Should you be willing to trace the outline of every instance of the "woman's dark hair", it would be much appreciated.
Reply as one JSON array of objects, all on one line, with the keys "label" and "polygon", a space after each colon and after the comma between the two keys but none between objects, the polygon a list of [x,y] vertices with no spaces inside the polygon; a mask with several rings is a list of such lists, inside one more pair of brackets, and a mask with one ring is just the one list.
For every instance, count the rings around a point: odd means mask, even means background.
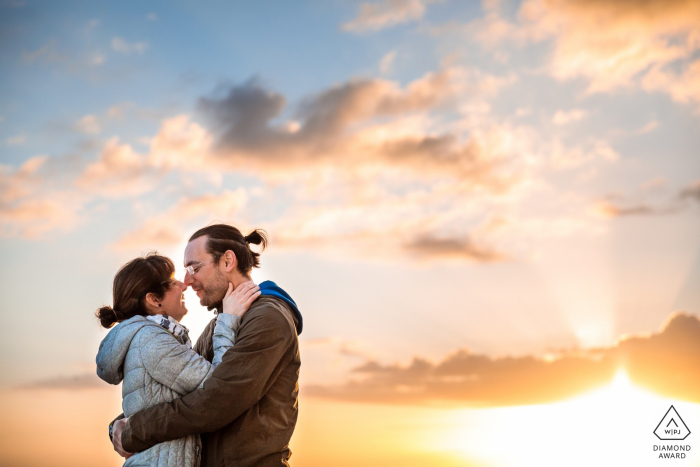
[{"label": "woman's dark hair", "polygon": [[169,282],[175,271],[174,263],[168,258],[160,255],[156,252],[152,252],[144,257],[137,258],[123,265],[114,277],[113,286],[113,307],[105,306],[98,309],[95,314],[103,327],[110,328],[117,322],[123,321],[137,315],[147,316],[147,312],[143,302],[148,293],[154,293],[158,299],[162,299],[165,293],[169,288]]},{"label": "woman's dark hair", "polygon": [[261,229],[255,229],[245,237],[236,227],[225,224],[214,224],[198,230],[190,237],[189,242],[190,242],[202,236],[207,236],[206,251],[212,255],[215,262],[218,262],[221,257],[226,251],[230,250],[235,254],[237,261],[237,268],[240,273],[244,275],[248,275],[253,267],[259,267],[259,259],[260,253],[255,252],[250,249],[249,244],[261,245],[261,253],[266,247],[268,242],[267,233]]}]

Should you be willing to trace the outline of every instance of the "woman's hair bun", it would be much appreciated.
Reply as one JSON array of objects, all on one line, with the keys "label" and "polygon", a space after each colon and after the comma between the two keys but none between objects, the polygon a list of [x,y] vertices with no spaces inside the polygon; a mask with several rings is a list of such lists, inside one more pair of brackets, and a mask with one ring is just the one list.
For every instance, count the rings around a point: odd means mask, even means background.
[{"label": "woman's hair bun", "polygon": [[262,251],[266,248],[268,241],[267,235],[265,231],[261,229],[256,229],[244,237],[245,242],[249,244],[262,245]]},{"label": "woman's hair bun", "polygon": [[118,317],[116,311],[109,306],[103,306],[96,311],[95,315],[100,321],[101,325],[105,328],[110,328],[118,321]]}]

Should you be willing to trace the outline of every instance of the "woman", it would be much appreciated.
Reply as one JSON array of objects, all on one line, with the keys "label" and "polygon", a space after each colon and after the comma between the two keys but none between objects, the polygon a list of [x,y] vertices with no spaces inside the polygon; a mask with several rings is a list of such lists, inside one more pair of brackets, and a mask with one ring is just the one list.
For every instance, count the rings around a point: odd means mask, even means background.
[{"label": "woman", "polygon": [[[122,390],[124,415],[128,417],[141,410],[160,403],[171,401],[196,389],[221,361],[223,354],[232,346],[241,318],[255,299],[260,295],[259,288],[251,282],[239,286],[235,293],[231,284],[223,302],[223,312],[218,315],[213,337],[214,355],[212,364],[192,350],[187,329],[178,322],[187,312],[182,292],[188,287],[173,278],[175,268],[171,259],[152,253],[143,258],[136,258],[122,267],[114,278],[113,289],[113,307],[105,306],[95,312],[103,327],[109,328],[118,323],[108,334],[102,342],[96,359],[98,376],[110,384],[118,384],[123,381]],[[189,467],[199,465],[201,443],[198,434],[163,443],[127,458],[124,467],[147,466],[174,466]]]}]

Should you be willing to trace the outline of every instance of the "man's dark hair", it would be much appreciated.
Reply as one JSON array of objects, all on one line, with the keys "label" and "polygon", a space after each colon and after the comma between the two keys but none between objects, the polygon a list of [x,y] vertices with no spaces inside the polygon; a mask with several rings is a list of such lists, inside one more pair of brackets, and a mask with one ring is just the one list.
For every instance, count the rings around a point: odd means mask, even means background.
[{"label": "man's dark hair", "polygon": [[261,253],[266,247],[268,242],[267,233],[261,229],[256,229],[244,237],[236,227],[225,224],[214,224],[198,230],[190,237],[189,242],[190,242],[202,236],[208,237],[205,247],[207,252],[211,254],[216,263],[226,251],[230,250],[235,254],[237,261],[237,268],[240,273],[247,276],[251,271],[253,267],[259,267],[259,259],[260,253],[255,252],[250,249],[249,244],[261,245]]}]

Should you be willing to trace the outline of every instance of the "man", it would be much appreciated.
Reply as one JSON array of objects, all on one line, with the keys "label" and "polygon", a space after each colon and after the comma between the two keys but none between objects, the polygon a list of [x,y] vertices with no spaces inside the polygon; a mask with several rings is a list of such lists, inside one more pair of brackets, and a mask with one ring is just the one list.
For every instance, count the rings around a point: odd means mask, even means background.
[{"label": "man", "polygon": [[[130,417],[114,422],[114,448],[123,456],[147,449],[156,444],[195,433],[202,433],[202,466],[287,466],[291,453],[288,445],[297,420],[297,402],[300,359],[297,334],[302,331],[302,318],[294,302],[289,295],[269,280],[259,284],[262,294],[243,316],[234,346],[225,353],[222,361],[202,388],[179,399],[152,407]],[[210,309],[219,308],[231,282],[234,288],[250,280],[251,267],[259,267],[258,254],[250,250],[248,243],[267,245],[267,240],[263,232],[257,230],[245,237],[233,226],[217,224],[201,229],[192,235],[186,248],[184,261],[187,272],[184,283],[196,291],[202,305]],[[210,361],[213,355],[212,336],[216,320],[211,321],[196,344],[195,350]]]}]

